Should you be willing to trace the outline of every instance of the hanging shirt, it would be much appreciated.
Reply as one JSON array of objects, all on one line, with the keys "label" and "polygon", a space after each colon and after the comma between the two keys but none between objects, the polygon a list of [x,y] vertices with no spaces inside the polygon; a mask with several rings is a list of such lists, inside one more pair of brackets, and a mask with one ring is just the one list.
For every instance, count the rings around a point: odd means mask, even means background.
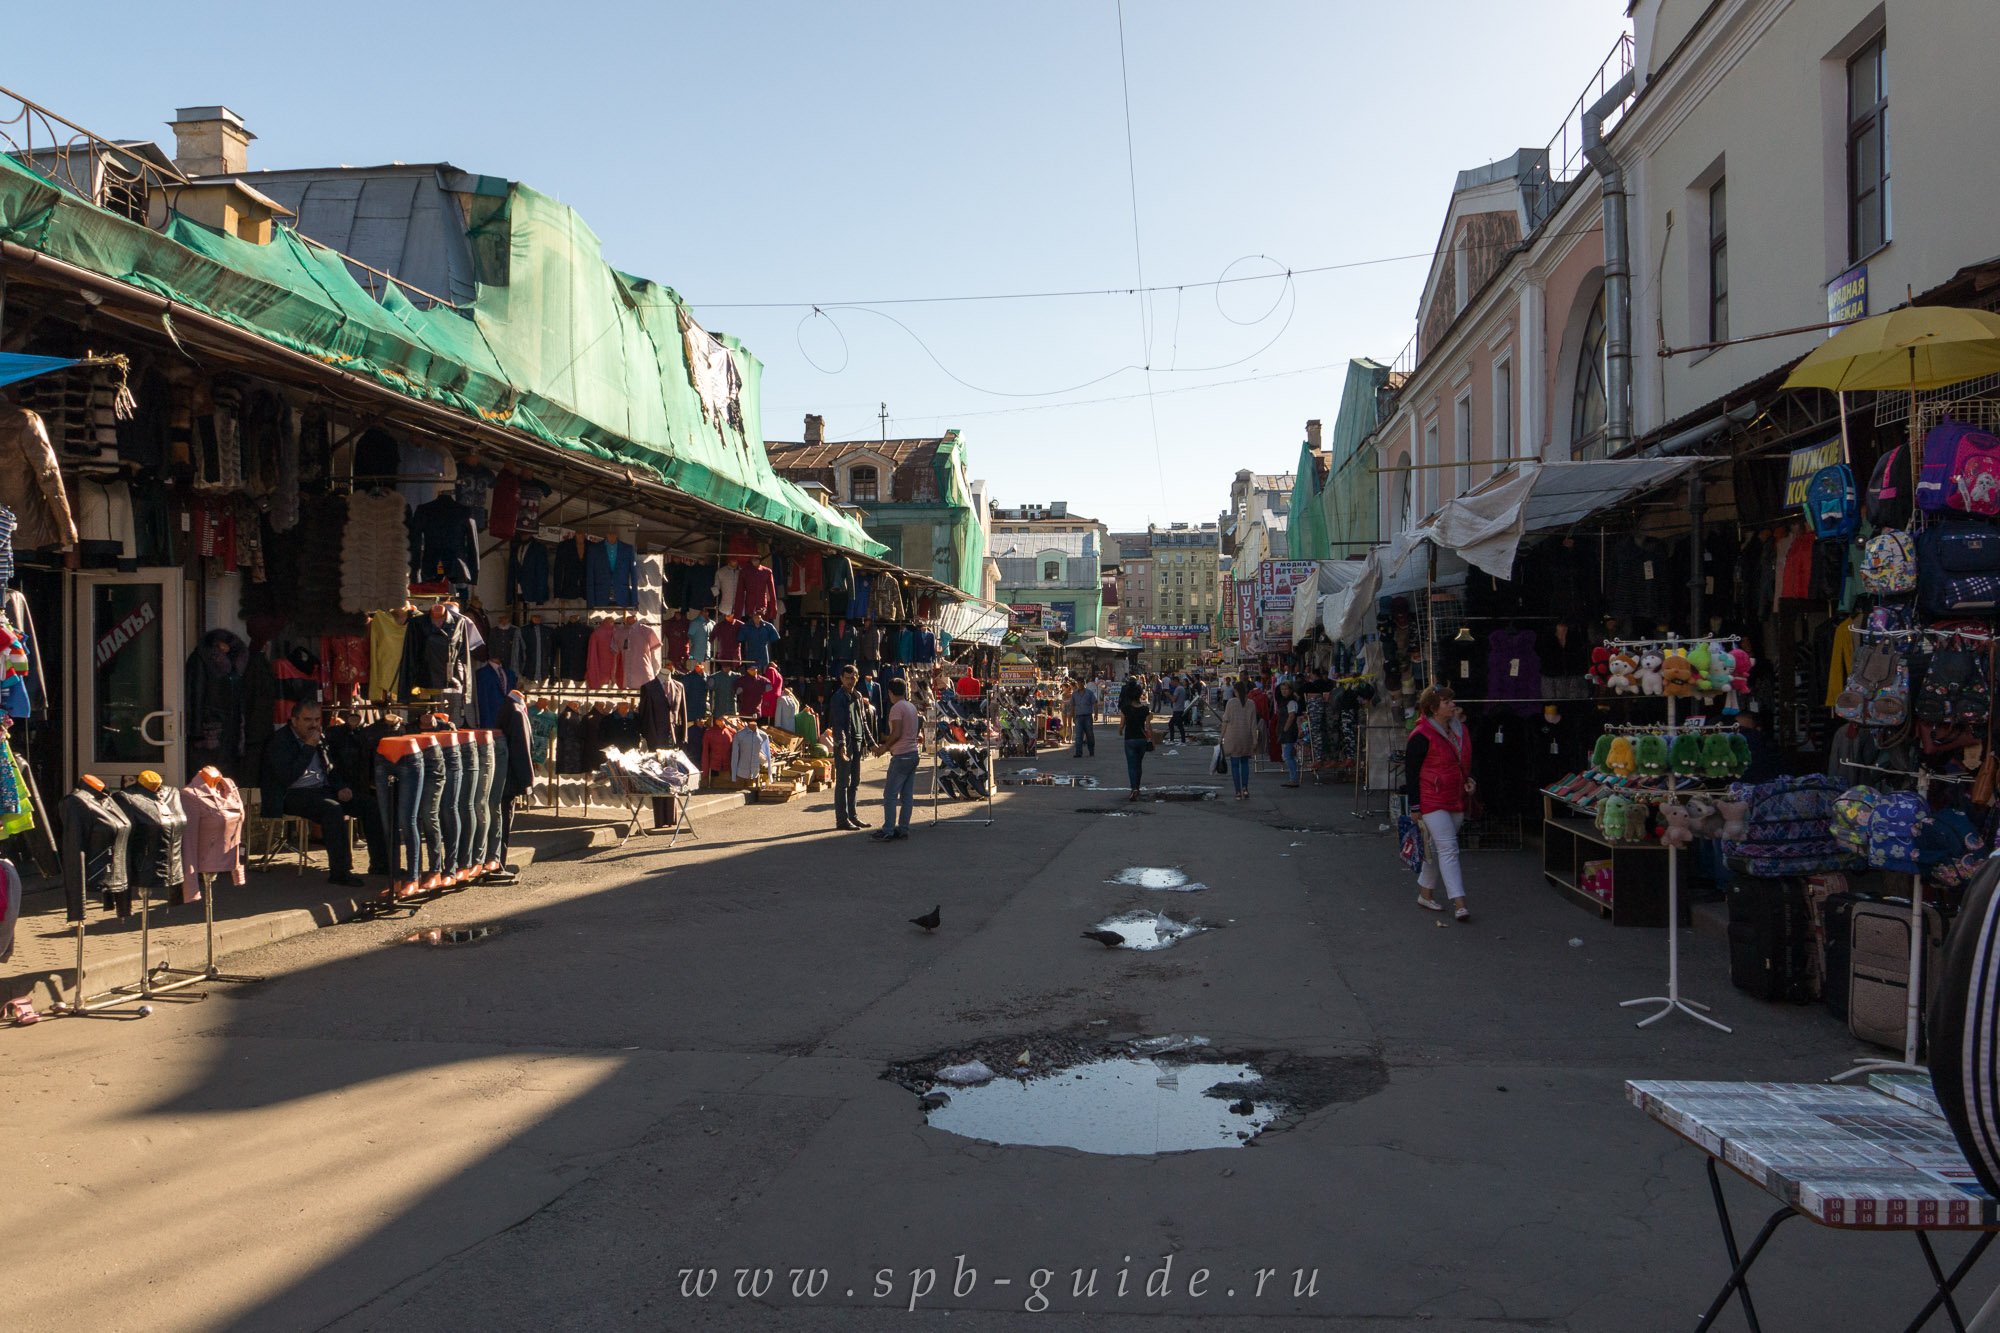
[{"label": "hanging shirt", "polygon": [[771,650],[780,637],[778,629],[768,622],[746,624],[737,632],[738,649],[744,660],[760,668],[768,668],[771,664]]},{"label": "hanging shirt", "polygon": [[737,586],[741,573],[736,565],[725,564],[717,569],[712,587],[714,598],[713,604],[720,612],[733,615],[736,609]]},{"label": "hanging shirt", "polygon": [[686,647],[685,660],[692,665],[704,665],[711,660],[711,633],[715,622],[704,616],[696,616],[685,621]]},{"label": "hanging shirt", "polygon": [[605,621],[589,632],[584,681],[589,688],[606,688],[615,684],[619,676],[619,665],[614,636],[619,628],[614,622]]},{"label": "hanging shirt", "polygon": [[642,621],[623,627],[624,632],[619,648],[619,685],[625,689],[635,689],[656,679],[660,675],[662,638],[653,627]]}]

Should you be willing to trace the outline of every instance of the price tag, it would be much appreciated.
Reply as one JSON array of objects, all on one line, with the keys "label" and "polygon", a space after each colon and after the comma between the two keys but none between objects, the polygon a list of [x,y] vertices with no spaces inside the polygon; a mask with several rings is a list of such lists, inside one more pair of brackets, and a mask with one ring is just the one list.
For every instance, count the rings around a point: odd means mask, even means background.
[{"label": "price tag", "polygon": [[1705,595],[1713,595],[1715,591],[1715,579],[1713,575],[1707,575],[1704,580]]},{"label": "price tag", "polygon": [[1469,679],[1470,671],[1470,665],[1469,661],[1461,660],[1459,663],[1459,679]]},{"label": "price tag", "polygon": [[1655,577],[1653,561],[1649,559],[1643,562],[1643,576],[1645,581],[1652,581]]},{"label": "price tag", "polygon": [[1555,756],[1560,754],[1560,742],[1552,739],[1549,744],[1548,751],[1550,755]]},{"label": "price tag", "polygon": [[1519,657],[1509,660],[1509,671],[1508,673],[1510,678],[1517,678],[1519,674],[1520,661]]}]

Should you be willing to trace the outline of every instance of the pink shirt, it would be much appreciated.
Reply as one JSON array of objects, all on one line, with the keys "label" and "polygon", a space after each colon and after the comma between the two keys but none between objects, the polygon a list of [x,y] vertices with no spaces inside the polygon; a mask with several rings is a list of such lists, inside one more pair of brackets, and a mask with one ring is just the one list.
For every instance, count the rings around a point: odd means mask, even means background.
[{"label": "pink shirt", "polygon": [[185,901],[195,901],[199,896],[199,874],[228,872],[234,885],[245,883],[242,848],[244,805],[236,784],[226,777],[213,789],[198,776],[180,791],[188,825],[183,836],[183,857],[185,873]]},{"label": "pink shirt", "polygon": [[901,735],[891,746],[891,755],[915,754],[919,752],[921,720],[917,709],[907,698],[895,703],[890,709],[888,719],[890,729],[894,731],[900,719],[901,725]]}]

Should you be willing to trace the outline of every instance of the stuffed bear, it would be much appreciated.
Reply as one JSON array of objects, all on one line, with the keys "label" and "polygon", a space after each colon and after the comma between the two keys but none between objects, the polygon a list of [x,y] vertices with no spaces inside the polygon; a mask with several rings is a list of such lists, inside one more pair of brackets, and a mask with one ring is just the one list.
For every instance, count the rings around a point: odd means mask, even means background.
[{"label": "stuffed bear", "polygon": [[1734,799],[1719,799],[1716,804],[1722,823],[1719,836],[1725,841],[1742,841],[1747,835],[1748,802]]},{"label": "stuffed bear", "polygon": [[1689,809],[1681,804],[1662,805],[1662,815],[1665,823],[1664,844],[1670,848],[1683,848],[1691,845],[1694,835]]},{"label": "stuffed bear", "polygon": [[1639,683],[1637,678],[1638,664],[1631,655],[1623,653],[1610,654],[1608,669],[1608,678],[1611,691],[1622,696],[1639,692]]},{"label": "stuffed bear", "polygon": [[1722,822],[1715,803],[1704,797],[1692,797],[1687,804],[1690,825],[1695,836],[1706,838],[1716,838],[1721,832]]},{"label": "stuffed bear", "polygon": [[1661,667],[1663,692],[1667,697],[1682,698],[1693,697],[1698,677],[1697,672],[1687,651],[1677,647],[1666,650]]},{"label": "stuffed bear", "polygon": [[1702,691],[1711,696],[1720,696],[1729,692],[1734,668],[1734,660],[1729,650],[1719,642],[1708,645],[1710,661],[1706,690]]},{"label": "stuffed bear", "polygon": [[1649,696],[1660,696],[1664,693],[1663,658],[1659,652],[1649,650],[1641,656],[1638,674],[1642,693]]},{"label": "stuffed bear", "polygon": [[1731,651],[1733,668],[1729,688],[1740,696],[1748,693],[1748,681],[1755,662],[1744,648],[1738,647]]}]

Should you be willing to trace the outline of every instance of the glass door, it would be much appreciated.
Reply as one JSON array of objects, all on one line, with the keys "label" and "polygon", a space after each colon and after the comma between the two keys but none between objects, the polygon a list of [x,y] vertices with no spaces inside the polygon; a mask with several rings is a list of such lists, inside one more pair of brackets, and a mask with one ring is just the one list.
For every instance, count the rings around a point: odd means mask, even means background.
[{"label": "glass door", "polygon": [[73,654],[76,708],[75,774],[92,773],[113,787],[147,769],[158,771],[175,785],[186,781],[186,755],[181,713],[185,687],[185,575],[176,568],[133,571],[86,571],[76,574]]}]

